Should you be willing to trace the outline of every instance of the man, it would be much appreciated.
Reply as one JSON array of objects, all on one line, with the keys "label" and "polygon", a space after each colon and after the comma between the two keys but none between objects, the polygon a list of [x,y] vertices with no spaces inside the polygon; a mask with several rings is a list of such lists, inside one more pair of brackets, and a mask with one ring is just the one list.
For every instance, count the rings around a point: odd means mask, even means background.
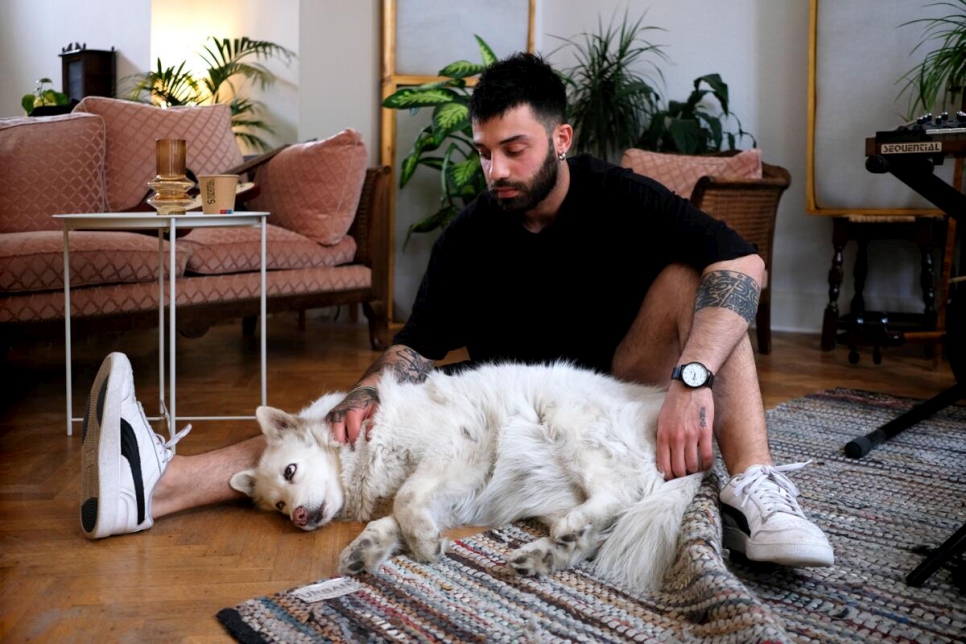
[{"label": "man", "polygon": [[[519,54],[490,66],[480,77],[469,106],[473,137],[489,187],[442,232],[435,245],[410,317],[391,345],[327,419],[336,438],[353,444],[378,406],[377,379],[388,369],[399,379],[418,382],[451,350],[466,346],[472,362],[507,360],[538,362],[564,359],[626,379],[668,388],[658,422],[656,463],[668,480],[710,468],[715,438],[731,478],[721,491],[725,546],[756,560],[795,566],[829,566],[834,552],[822,531],[807,519],[796,502],[798,491],[784,473],[804,465],[773,466],[768,448],[765,418],[747,328],[756,311],[764,267],[754,249],[731,230],[652,180],[583,155],[567,159],[574,132],[566,122],[566,91],[555,71],[536,55]],[[126,357],[115,353],[106,360],[92,392],[85,446],[85,530],[91,538],[144,529],[165,513],[236,497],[227,482],[232,473],[255,464],[264,444],[260,437],[198,457],[170,457],[170,446],[154,436],[139,410]],[[136,444],[128,450],[133,476],[118,463],[116,444]],[[104,472],[121,472],[121,486],[103,484]]]}]

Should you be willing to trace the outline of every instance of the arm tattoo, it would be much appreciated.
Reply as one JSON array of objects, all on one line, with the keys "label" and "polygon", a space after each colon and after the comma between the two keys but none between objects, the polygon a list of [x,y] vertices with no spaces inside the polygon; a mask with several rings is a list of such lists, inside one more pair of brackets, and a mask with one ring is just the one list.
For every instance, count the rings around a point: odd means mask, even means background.
[{"label": "arm tattoo", "polygon": [[379,398],[378,392],[375,387],[367,386],[361,386],[355,388],[348,393],[345,398],[326,415],[327,422],[343,422],[346,412],[352,409],[363,409],[372,403],[379,404]]},{"label": "arm tattoo", "polygon": [[396,380],[401,383],[420,383],[426,380],[434,362],[425,358],[413,349],[406,347],[391,357],[385,354],[376,361],[364,374],[363,378],[380,372],[389,367]]},{"label": "arm tattoo", "polygon": [[733,271],[713,271],[703,277],[698,288],[695,307],[696,312],[704,308],[717,307],[733,310],[750,324],[754,318],[758,307],[760,287],[754,279],[747,275]]},{"label": "arm tattoo", "polygon": [[702,406],[699,413],[700,421],[700,427],[704,430],[707,426],[707,421],[706,408]]}]

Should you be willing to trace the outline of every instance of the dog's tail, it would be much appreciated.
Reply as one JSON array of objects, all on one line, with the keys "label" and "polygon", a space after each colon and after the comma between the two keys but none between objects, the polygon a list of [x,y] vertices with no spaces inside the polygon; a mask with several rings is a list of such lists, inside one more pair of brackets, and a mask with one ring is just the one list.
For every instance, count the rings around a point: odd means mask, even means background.
[{"label": "dog's tail", "polygon": [[609,580],[636,590],[658,590],[666,572],[674,560],[683,515],[698,489],[703,478],[703,474],[694,474],[665,483],[658,492],[650,495],[634,504],[616,521],[591,564],[594,571]]}]

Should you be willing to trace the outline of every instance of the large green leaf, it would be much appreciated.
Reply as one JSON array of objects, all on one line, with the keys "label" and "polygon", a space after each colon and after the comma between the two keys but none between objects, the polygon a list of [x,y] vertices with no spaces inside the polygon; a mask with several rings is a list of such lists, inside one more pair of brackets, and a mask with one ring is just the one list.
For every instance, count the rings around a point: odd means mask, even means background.
[{"label": "large green leaf", "polygon": [[466,159],[458,163],[452,164],[449,170],[450,176],[457,193],[464,194],[466,186],[473,187],[476,179],[477,175],[482,175],[482,170],[478,154],[472,154]]},{"label": "large green leaf", "polygon": [[394,109],[408,109],[432,106],[454,102],[460,97],[455,91],[445,88],[437,87],[430,89],[406,88],[398,90],[383,101],[383,107]]},{"label": "large green leaf", "polygon": [[442,88],[449,88],[462,89],[466,87],[466,81],[461,78],[446,78],[448,79],[437,80],[415,86],[410,89],[423,90]]},{"label": "large green leaf", "polygon": [[449,77],[455,79],[462,79],[480,74],[486,67],[478,63],[473,63],[464,60],[460,60],[449,64],[440,71],[438,75]]},{"label": "large green leaf", "polygon": [[400,188],[404,187],[408,182],[412,176],[419,162],[419,155],[417,151],[406,156],[401,163],[400,180]]},{"label": "large green leaf", "polygon": [[433,214],[421,220],[416,222],[409,227],[403,247],[405,249],[413,233],[426,233],[446,226],[458,213],[458,209],[450,204],[446,204]]},{"label": "large green leaf", "polygon": [[696,91],[702,81],[710,87],[713,94],[720,104],[724,115],[729,115],[729,94],[728,87],[719,74],[715,73],[697,78],[694,82],[694,86]]},{"label": "large green leaf", "polygon": [[478,35],[474,35],[479,47],[482,63],[486,66],[492,65],[494,63],[499,59],[485,41]]},{"label": "large green leaf", "polygon": [[437,106],[433,115],[433,120],[438,129],[445,131],[447,134],[462,130],[469,125],[468,109],[465,104],[455,102]]},{"label": "large green leaf", "polygon": [[433,169],[440,170],[443,165],[443,157],[424,157],[426,156],[420,158],[419,162],[420,164]]},{"label": "large green leaf", "polygon": [[702,134],[700,126],[696,120],[680,119],[670,119],[668,130],[673,140],[677,150],[684,153],[693,154],[699,150]]}]

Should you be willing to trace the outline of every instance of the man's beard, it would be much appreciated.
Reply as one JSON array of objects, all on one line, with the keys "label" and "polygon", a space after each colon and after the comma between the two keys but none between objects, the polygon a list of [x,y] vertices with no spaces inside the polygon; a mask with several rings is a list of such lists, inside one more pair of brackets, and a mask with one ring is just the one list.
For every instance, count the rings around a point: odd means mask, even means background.
[{"label": "man's beard", "polygon": [[558,165],[559,161],[552,145],[549,144],[547,157],[529,184],[518,182],[514,183],[507,180],[498,180],[488,187],[492,191],[498,188],[511,188],[519,191],[514,197],[505,198],[496,197],[497,202],[505,211],[513,213],[524,213],[534,208],[548,196],[557,183],[559,169]]}]

